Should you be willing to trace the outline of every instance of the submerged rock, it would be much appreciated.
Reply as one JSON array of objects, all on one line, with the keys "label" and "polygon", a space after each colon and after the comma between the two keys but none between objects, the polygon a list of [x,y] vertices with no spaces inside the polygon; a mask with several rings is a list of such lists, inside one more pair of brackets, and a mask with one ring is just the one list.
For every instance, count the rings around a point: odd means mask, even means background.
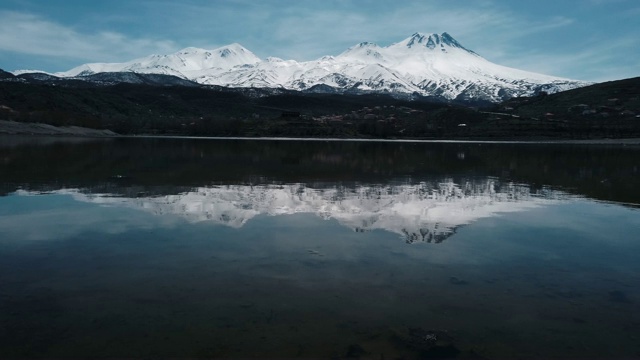
[{"label": "submerged rock", "polygon": [[627,303],[631,303],[632,302],[629,298],[626,293],[622,291],[616,290],[617,291],[612,291],[608,293],[609,297],[609,300],[613,302]]},{"label": "submerged rock", "polygon": [[427,330],[420,328],[410,328],[407,335],[398,335],[396,339],[399,344],[405,346],[410,349],[417,352],[421,358],[434,359],[440,359],[455,358],[459,356],[460,350],[455,346],[453,337],[444,331],[438,330]]},{"label": "submerged rock", "polygon": [[452,276],[449,280],[450,283],[456,285],[464,285],[468,284],[468,281],[463,280],[454,276]]},{"label": "submerged rock", "polygon": [[349,346],[346,353],[346,357],[349,358],[358,358],[360,357],[368,354],[364,349],[363,347],[358,344],[351,344],[353,345],[349,345]]}]

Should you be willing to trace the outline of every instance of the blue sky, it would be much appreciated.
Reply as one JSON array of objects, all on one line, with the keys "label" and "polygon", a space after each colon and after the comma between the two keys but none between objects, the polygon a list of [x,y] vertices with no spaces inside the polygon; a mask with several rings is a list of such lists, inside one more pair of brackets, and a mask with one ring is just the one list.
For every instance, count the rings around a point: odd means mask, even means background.
[{"label": "blue sky", "polygon": [[371,41],[383,46],[398,42],[416,32],[431,33],[447,32],[468,48],[495,63],[531,71],[582,80],[601,81],[640,76],[640,1],[636,0],[432,0],[357,0],[99,0],[0,0],[0,68],[11,71],[18,69],[36,69],[53,72],[66,70],[86,62],[119,62],[154,54],[166,54],[191,46],[211,49],[236,42],[241,44],[262,58],[273,56],[301,61],[315,59],[324,55],[336,55],[361,41]]}]

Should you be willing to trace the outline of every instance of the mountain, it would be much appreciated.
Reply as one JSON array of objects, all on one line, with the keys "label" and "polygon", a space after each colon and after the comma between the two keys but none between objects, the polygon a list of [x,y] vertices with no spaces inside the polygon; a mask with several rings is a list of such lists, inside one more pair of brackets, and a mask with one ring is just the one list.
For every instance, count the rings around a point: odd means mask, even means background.
[{"label": "mountain", "polygon": [[387,94],[327,94],[328,85],[317,85],[305,92],[270,88],[228,88],[210,85],[206,86],[170,75],[123,73],[102,73],[73,78],[60,78],[45,74],[22,74],[14,78],[0,79],[0,120],[41,123],[57,126],[78,126],[110,130],[122,134],[158,134],[212,136],[334,137],[343,138],[454,139],[542,139],[628,138],[640,136],[640,105],[638,101],[640,78],[597,84],[554,94],[515,98],[483,108],[470,108],[452,101],[445,103],[426,98],[399,99]]},{"label": "mountain", "polygon": [[204,74],[216,74],[224,72],[239,66],[254,64],[260,62],[259,58],[239,44],[232,44],[213,50],[207,50],[190,47],[170,55],[152,55],[148,57],[123,63],[103,63],[85,64],[65,72],[53,74],[62,77],[72,77],[89,75],[106,72],[130,72],[172,75],[190,79],[198,78]]},{"label": "mountain", "polygon": [[179,77],[164,74],[148,73],[124,72],[101,72],[99,73],[83,76],[83,80],[95,83],[109,84],[124,83],[134,84],[157,85],[193,86],[199,86],[199,84],[193,82]]},{"label": "mountain", "polygon": [[12,79],[16,77],[12,74],[1,69],[0,70],[0,79]]},{"label": "mountain", "polygon": [[[602,127],[605,122],[610,129],[617,122],[625,123],[636,127],[640,118],[640,77],[606,82],[547,96],[532,98],[511,99],[501,104],[502,111],[507,111],[518,116],[541,119],[548,118],[558,121],[581,123],[595,122]],[[632,136],[634,132],[629,127],[627,135]]]},{"label": "mountain", "polygon": [[[65,72],[51,74],[60,77],[82,77],[99,73],[124,72],[171,75],[202,84],[238,88],[279,88],[302,91],[338,93],[360,93],[364,92],[387,93],[399,96],[417,95],[438,97],[447,100],[465,100],[497,102],[514,97],[534,95],[543,92],[552,93],[589,85],[584,82],[528,72],[495,64],[466,48],[446,32],[441,34],[427,34],[417,33],[397,43],[384,47],[368,42],[359,43],[336,56],[324,56],[316,60],[301,62],[270,57],[263,60],[239,44],[233,44],[210,50],[187,48],[171,55],[153,55],[123,63],[101,63],[85,64]],[[31,71],[15,71],[16,75]]]}]

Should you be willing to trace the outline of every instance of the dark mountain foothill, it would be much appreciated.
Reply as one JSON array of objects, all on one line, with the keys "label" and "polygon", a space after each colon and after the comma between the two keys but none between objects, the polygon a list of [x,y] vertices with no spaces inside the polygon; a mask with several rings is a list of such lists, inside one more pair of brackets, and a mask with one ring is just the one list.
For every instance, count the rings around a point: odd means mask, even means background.
[{"label": "dark mountain foothill", "polygon": [[1,69],[0,70],[0,79],[12,79],[16,77],[12,74]]},{"label": "dark mountain foothill", "polygon": [[281,89],[255,88],[230,88],[199,84],[170,75],[126,73],[102,73],[74,78],[61,78],[44,74],[22,74],[18,76],[2,71],[0,75],[0,120],[30,123],[42,123],[57,126],[79,126],[96,129],[108,129],[120,134],[208,136],[372,138],[402,139],[573,139],[624,138],[640,137],[640,77],[598,84],[548,95],[544,91],[537,96],[513,98],[499,104],[467,99],[445,101],[439,98],[414,95],[401,97],[378,93],[356,92],[351,94],[333,92],[326,86],[313,88],[306,92]]}]

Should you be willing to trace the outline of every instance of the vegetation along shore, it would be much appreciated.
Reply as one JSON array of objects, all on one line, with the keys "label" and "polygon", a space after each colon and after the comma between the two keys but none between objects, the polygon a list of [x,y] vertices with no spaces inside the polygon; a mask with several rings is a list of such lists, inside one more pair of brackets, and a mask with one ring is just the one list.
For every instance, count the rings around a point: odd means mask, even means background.
[{"label": "vegetation along shore", "polygon": [[140,74],[138,83],[99,84],[71,79],[26,77],[3,72],[0,88],[0,124],[0,133],[11,134],[72,135],[86,136],[127,135],[233,136],[246,137],[359,138],[400,139],[491,139],[509,140],[635,138],[640,137],[640,77],[597,84],[549,95],[542,93],[535,96],[513,98],[498,104],[435,100],[428,97],[399,98],[386,94],[336,94],[300,92],[285,90],[275,92],[265,89],[240,89],[180,83],[169,85],[164,82],[145,81],[145,76]]}]

